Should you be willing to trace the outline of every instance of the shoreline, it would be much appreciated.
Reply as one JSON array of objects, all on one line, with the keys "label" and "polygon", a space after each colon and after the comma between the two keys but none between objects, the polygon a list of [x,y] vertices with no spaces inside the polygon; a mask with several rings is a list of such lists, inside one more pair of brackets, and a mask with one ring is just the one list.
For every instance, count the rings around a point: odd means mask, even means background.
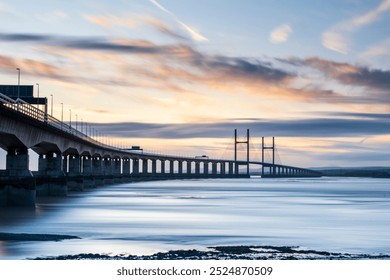
[{"label": "shoreline", "polygon": [[312,250],[300,249],[300,247],[278,246],[219,246],[215,247],[207,247],[207,250],[202,251],[193,249],[187,250],[173,250],[166,252],[159,252],[152,255],[142,255],[140,256],[128,254],[111,255],[107,254],[99,254],[87,253],[72,255],[50,256],[46,257],[30,258],[27,260],[360,260],[364,259],[377,260],[386,260],[390,259],[390,255],[380,254],[376,255],[362,254],[336,253]]},{"label": "shoreline", "polygon": [[79,237],[70,235],[50,234],[38,234],[18,233],[8,233],[0,232],[0,241],[60,241],[70,239],[82,239]]},{"label": "shoreline", "polygon": [[[164,252],[159,252],[149,255],[134,255],[130,253],[124,253],[115,255],[108,253],[82,253],[70,255],[64,255],[26,258],[26,260],[359,260],[363,259],[380,260],[390,260],[390,254],[343,253],[304,249],[298,246],[278,246],[256,245],[232,245],[230,246],[215,246],[207,247],[203,250],[195,249],[171,250]],[[57,242],[72,239],[83,239],[79,237],[70,235],[50,234],[7,233],[0,232],[0,241],[11,242],[34,242],[39,241],[43,242],[52,241]]]}]

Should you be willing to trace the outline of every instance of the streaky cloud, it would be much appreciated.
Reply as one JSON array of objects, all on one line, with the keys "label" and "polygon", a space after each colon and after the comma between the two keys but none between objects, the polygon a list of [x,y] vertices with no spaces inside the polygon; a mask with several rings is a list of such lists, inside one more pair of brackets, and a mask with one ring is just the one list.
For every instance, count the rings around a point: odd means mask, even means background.
[{"label": "streaky cloud", "polygon": [[[244,121],[240,119],[236,121],[229,120],[213,123],[162,124],[132,122],[112,123],[103,124],[99,123],[91,124],[98,129],[115,137],[138,138],[152,138],[173,139],[196,138],[223,138],[230,137],[234,128],[243,130],[250,129],[255,135],[260,136],[299,137],[341,137],[346,136],[361,137],[365,137],[373,135],[386,135],[390,134],[390,118],[389,114],[368,114],[367,116],[363,114],[347,114],[343,117],[288,120],[267,120],[261,119],[248,121]],[[356,118],[345,118],[345,116],[353,116]]]},{"label": "streaky cloud", "polygon": [[155,0],[149,0],[151,3],[164,12],[168,14],[180,25],[188,32],[195,41],[208,41],[208,39],[204,36],[202,35],[191,27],[186,24],[182,21],[173,13],[167,9]]},{"label": "streaky cloud", "polygon": [[322,43],[324,47],[336,52],[347,54],[349,51],[349,35],[353,32],[360,28],[373,22],[379,19],[381,15],[390,9],[390,0],[383,0],[379,5],[363,14],[355,17],[349,20],[340,22],[322,34]]},{"label": "streaky cloud", "polygon": [[353,65],[348,63],[344,63],[332,61],[315,57],[309,57],[311,58],[301,59],[295,58],[290,61],[297,64],[304,65],[317,69],[327,76],[337,80],[343,84],[352,85],[358,85],[363,86],[369,88],[374,88],[384,90],[390,90],[390,71],[388,70],[374,69],[364,66]]},{"label": "streaky cloud", "polygon": [[27,42],[67,48],[83,50],[96,50],[109,51],[123,53],[153,54],[174,54],[180,51],[183,47],[188,48],[183,45],[157,45],[150,43],[146,44],[142,41],[130,41],[123,43],[114,42],[102,37],[83,37],[61,36],[47,35],[25,34],[22,33],[18,34],[14,34],[0,33],[0,41],[9,42]]},{"label": "streaky cloud", "polygon": [[177,40],[186,41],[190,40],[190,38],[178,32],[160,20],[150,16],[134,15],[130,15],[124,18],[119,17],[115,15],[106,15],[102,16],[96,15],[85,15],[84,18],[89,22],[104,28],[109,28],[112,26],[119,26],[128,28],[133,29],[143,25],[151,27],[159,32],[164,35]]}]

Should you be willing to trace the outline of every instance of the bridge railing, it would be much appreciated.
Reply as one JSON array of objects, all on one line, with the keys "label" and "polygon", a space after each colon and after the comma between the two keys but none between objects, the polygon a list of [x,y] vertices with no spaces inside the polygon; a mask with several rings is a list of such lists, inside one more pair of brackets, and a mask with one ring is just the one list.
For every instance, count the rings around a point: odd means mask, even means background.
[{"label": "bridge railing", "polygon": [[69,124],[63,122],[48,114],[45,106],[45,112],[36,107],[28,103],[21,99],[15,100],[1,93],[0,94],[0,102],[3,106],[35,119],[45,124],[56,128],[62,131],[73,135],[84,140],[97,145],[112,149],[117,147],[112,146],[102,143],[82,132],[77,129]]}]

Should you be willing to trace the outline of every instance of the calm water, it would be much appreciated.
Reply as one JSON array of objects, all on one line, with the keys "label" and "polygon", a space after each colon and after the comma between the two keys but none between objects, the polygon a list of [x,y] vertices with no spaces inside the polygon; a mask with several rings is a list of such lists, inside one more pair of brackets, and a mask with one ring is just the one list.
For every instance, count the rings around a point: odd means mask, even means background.
[{"label": "calm water", "polygon": [[0,209],[0,231],[9,233],[60,234],[76,235],[83,239],[54,242],[36,242],[26,241],[0,242],[0,259],[15,259],[85,253],[124,254],[143,255],[173,249],[203,249],[208,246],[223,245],[274,245],[297,246],[318,250],[352,253],[390,254],[390,179],[336,178],[298,179],[253,179],[195,180],[160,181],[107,186],[79,193],[73,193],[65,198],[41,198],[38,202],[35,210],[30,209],[4,208]]}]

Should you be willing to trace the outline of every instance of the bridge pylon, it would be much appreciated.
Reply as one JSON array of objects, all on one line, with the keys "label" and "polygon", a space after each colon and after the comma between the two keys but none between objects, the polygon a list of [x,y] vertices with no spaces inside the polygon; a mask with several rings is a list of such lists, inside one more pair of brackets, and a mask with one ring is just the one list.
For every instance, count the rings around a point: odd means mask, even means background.
[{"label": "bridge pylon", "polygon": [[[275,137],[272,137],[272,146],[265,146],[264,137],[262,137],[262,162],[264,163],[264,151],[267,150],[272,150],[272,172],[270,172],[274,177],[276,174],[275,157]],[[262,178],[264,175],[264,164],[262,166]]]},{"label": "bridge pylon", "polygon": [[244,164],[241,163],[240,165],[246,165],[247,169],[247,174],[249,177],[249,144],[250,136],[249,129],[247,129],[246,141],[238,141],[237,138],[237,129],[235,129],[235,137],[234,154],[235,170],[235,174],[238,175],[239,173],[239,165],[237,162],[237,144],[246,144],[247,147],[246,152],[246,163]]}]

